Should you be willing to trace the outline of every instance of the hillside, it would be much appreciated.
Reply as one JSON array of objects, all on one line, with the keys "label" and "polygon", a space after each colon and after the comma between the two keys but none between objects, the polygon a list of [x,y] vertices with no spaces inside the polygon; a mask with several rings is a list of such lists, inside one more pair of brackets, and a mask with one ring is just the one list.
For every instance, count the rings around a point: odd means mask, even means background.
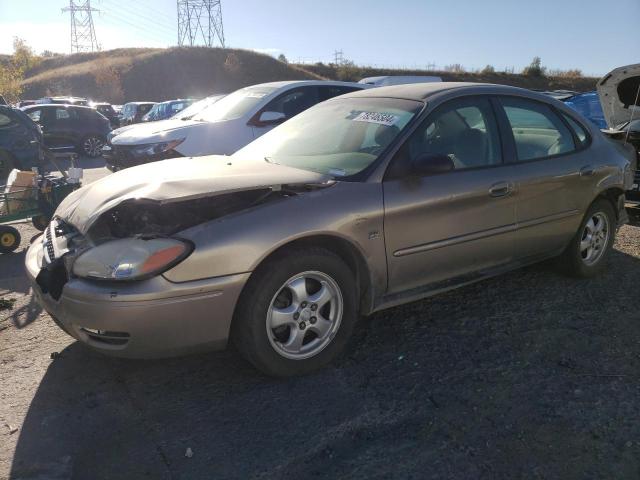
[{"label": "hillside", "polygon": [[215,93],[226,93],[247,85],[286,79],[303,79],[320,78],[316,75],[278,61],[272,57],[245,50],[206,48],[177,48],[166,49],[120,49],[103,52],[77,54],[45,59],[35,68],[28,72],[23,83],[24,89],[23,98],[36,98],[46,95],[65,95],[69,94],[118,103],[131,100],[148,100],[159,101],[183,97],[201,97]]},{"label": "hillside", "polygon": [[160,101],[174,98],[201,97],[215,93],[227,93],[244,86],[270,81],[320,78],[356,81],[364,77],[382,75],[439,75],[446,81],[467,81],[497,83],[536,89],[565,89],[581,91],[594,90],[597,79],[584,77],[528,77],[523,75],[502,73],[463,73],[380,69],[365,67],[317,64],[313,65],[295,65],[283,63],[270,56],[246,50],[193,47],[178,47],[167,49],[119,49],[102,52],[76,54],[44,59],[25,76],[23,98],[36,98],[47,95],[73,95],[118,103],[135,100],[147,100]]}]

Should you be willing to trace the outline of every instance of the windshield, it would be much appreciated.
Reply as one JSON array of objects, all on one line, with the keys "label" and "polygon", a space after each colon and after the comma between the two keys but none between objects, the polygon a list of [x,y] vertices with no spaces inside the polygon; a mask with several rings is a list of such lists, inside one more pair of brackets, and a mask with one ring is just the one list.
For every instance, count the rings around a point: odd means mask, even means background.
[{"label": "windshield", "polygon": [[265,159],[271,162],[339,177],[354,175],[371,165],[421,108],[424,104],[415,101],[385,98],[347,98],[324,102],[300,114],[271,131],[238,152],[234,156],[256,159]]},{"label": "windshield", "polygon": [[192,104],[183,110],[175,114],[172,118],[183,119],[189,119],[197,114],[223,97],[223,95],[214,95],[203,99]]},{"label": "windshield", "polygon": [[194,117],[195,120],[213,122],[230,120],[241,117],[247,113],[252,108],[262,101],[263,97],[273,92],[277,88],[273,87],[258,86],[256,87],[249,87],[238,90],[228,95],[205,109]]}]

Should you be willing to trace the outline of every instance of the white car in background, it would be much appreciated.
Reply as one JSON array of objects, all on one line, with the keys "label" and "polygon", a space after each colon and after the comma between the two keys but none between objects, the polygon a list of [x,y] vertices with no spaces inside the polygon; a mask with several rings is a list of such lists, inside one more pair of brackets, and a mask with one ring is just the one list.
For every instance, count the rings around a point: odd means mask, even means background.
[{"label": "white car in background", "polygon": [[118,170],[132,166],[170,158],[212,155],[230,155],[278,125],[316,104],[334,97],[370,87],[369,85],[347,82],[313,81],[286,81],[267,83],[243,88],[228,95],[188,119],[174,119],[137,125],[133,128],[118,129],[113,132],[103,150],[108,169]]},{"label": "white car in background", "polygon": [[437,76],[409,76],[391,75],[389,76],[378,76],[363,78],[357,83],[365,84],[376,87],[391,86],[407,84],[423,83],[442,82],[442,78]]}]

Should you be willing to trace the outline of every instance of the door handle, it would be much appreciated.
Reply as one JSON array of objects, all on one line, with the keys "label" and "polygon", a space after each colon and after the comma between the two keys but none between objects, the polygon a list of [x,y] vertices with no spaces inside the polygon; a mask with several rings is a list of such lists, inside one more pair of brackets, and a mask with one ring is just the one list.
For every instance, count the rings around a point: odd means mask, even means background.
[{"label": "door handle", "polygon": [[493,185],[492,185],[489,191],[490,196],[495,198],[502,197],[509,195],[512,191],[512,185],[508,182],[499,182]]},{"label": "door handle", "polygon": [[589,177],[594,175],[595,174],[595,170],[593,166],[589,165],[585,166],[580,169],[580,176],[583,177]]}]

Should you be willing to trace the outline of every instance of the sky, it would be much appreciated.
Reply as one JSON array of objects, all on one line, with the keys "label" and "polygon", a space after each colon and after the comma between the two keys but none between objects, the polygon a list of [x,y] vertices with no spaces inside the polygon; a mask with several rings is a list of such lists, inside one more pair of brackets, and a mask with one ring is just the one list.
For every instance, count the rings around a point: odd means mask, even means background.
[{"label": "sky", "polygon": [[[330,63],[336,50],[342,50],[344,58],[359,64],[386,67],[421,68],[461,64],[468,70],[482,68],[489,63],[499,70],[514,68],[518,72],[536,56],[541,56],[543,65],[553,69],[579,68],[585,74],[600,76],[619,66],[640,62],[640,0],[617,0],[612,3],[598,0],[229,0],[222,0],[222,11],[227,47],[250,49],[276,56],[282,53],[291,61]],[[169,47],[177,44],[177,9],[175,0],[91,0],[92,7],[101,10],[93,14],[98,41],[104,50],[122,47]],[[0,53],[11,53],[13,36],[21,37],[38,52],[49,50],[64,53],[70,52],[70,16],[60,10],[69,4],[69,0],[0,0]],[[605,6],[614,3],[615,9]]]}]

